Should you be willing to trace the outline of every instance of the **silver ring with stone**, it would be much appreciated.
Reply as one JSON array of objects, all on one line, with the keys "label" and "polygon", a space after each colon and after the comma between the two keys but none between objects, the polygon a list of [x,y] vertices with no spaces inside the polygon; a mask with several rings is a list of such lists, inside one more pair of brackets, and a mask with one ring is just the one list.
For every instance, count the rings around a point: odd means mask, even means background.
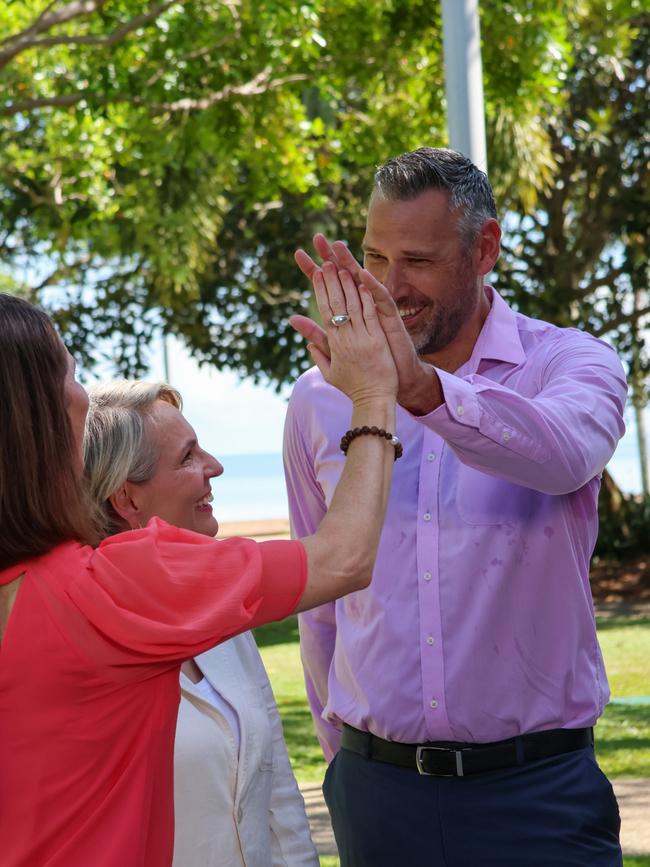
[{"label": "silver ring with stone", "polygon": [[350,316],[346,313],[342,314],[336,314],[332,316],[330,320],[332,325],[336,327],[339,327],[349,322]]}]

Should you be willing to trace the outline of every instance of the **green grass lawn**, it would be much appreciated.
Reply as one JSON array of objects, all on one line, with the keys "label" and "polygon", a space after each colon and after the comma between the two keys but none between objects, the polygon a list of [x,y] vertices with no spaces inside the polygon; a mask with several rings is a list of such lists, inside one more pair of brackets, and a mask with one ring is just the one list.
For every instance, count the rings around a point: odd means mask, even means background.
[{"label": "green grass lawn", "polygon": [[598,760],[606,774],[611,777],[650,777],[650,704],[618,703],[620,699],[650,696],[650,620],[631,621],[623,620],[599,621],[599,639],[605,660],[612,695],[617,701],[608,705],[596,729],[596,739]]},{"label": "green grass lawn", "polygon": [[[289,619],[281,623],[269,625],[256,630],[256,638],[272,683],[283,722],[286,741],[296,777],[300,781],[322,780],[325,772],[325,763],[315,735],[305,696],[298,644],[298,631],[295,619]],[[597,727],[597,752],[599,762],[608,777],[650,777],[650,705],[618,702],[608,705]],[[650,621],[611,620],[599,622],[599,639],[603,650],[613,698],[622,699],[650,695]],[[650,855],[624,858],[624,867],[650,867]],[[338,858],[322,856],[321,867],[338,867]]]},{"label": "green grass lawn", "polygon": [[255,630],[255,636],[274,690],[284,729],[285,736],[295,775],[299,781],[320,781],[324,776],[326,766],[314,729],[306,698],[298,644],[298,631],[295,619],[290,618],[282,622],[271,624]]},{"label": "green grass lawn", "polygon": [[650,619],[633,621],[617,619],[602,619],[598,620],[598,636],[605,660],[612,694],[616,697],[650,695]]}]

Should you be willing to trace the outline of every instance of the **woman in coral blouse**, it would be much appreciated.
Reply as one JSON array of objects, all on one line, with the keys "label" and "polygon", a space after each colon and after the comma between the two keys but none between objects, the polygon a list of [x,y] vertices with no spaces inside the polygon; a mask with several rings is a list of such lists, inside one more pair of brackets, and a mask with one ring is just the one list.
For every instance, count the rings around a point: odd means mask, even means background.
[{"label": "woman in coral blouse", "polygon": [[[175,741],[174,786],[175,835],[173,867],[318,867],[319,860],[311,838],[303,801],[291,769],[274,696],[252,633],[247,631],[184,662],[181,668],[181,698]],[[84,446],[86,477],[94,500],[100,505],[103,536],[143,526],[155,515],[177,526],[214,537],[219,527],[211,506],[210,480],[224,472],[220,463],[200,447],[195,432],[181,413],[181,395],[167,384],[140,381],[118,381],[92,387]]]},{"label": "woman in coral blouse", "polygon": [[[88,396],[74,378],[74,364],[46,315],[15,296],[0,296],[0,766],[0,848],[3,867],[164,867],[171,863],[173,842],[172,767],[181,664],[221,641],[254,626],[318,604],[369,584],[390,482],[394,448],[379,436],[357,436],[350,445],[347,464],[334,502],[316,534],[303,540],[259,543],[243,539],[219,541],[152,519],[144,528],[111,537],[98,544],[82,484],[82,441]],[[330,382],[351,396],[352,424],[393,429],[397,380],[394,364],[369,298],[330,276],[319,284],[319,303],[326,318],[348,312],[344,326],[329,325],[331,362],[314,349],[314,358]]]}]

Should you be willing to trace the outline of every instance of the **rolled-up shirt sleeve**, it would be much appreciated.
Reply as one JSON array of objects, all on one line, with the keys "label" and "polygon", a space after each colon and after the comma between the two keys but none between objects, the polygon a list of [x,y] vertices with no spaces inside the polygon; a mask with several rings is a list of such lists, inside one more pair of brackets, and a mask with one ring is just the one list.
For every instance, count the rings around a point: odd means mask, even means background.
[{"label": "rolled-up shirt sleeve", "polygon": [[623,367],[612,349],[589,335],[571,332],[571,337],[558,340],[540,367],[534,394],[523,394],[478,374],[461,377],[436,369],[446,401],[436,410],[416,420],[441,436],[464,464],[502,479],[549,494],[560,495],[579,489],[604,469],[625,429],[623,415],[627,389]]}]

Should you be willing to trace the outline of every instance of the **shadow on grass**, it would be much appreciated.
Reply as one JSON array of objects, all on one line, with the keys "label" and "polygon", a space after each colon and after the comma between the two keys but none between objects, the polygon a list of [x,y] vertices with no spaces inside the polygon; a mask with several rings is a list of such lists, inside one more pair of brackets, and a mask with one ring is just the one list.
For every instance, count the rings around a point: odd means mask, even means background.
[{"label": "shadow on grass", "polygon": [[265,647],[282,644],[294,643],[298,643],[299,639],[298,622],[296,616],[291,616],[282,621],[270,623],[255,629],[254,634],[258,647]]},{"label": "shadow on grass", "polygon": [[[599,723],[596,730],[599,731],[601,725],[607,724],[607,729],[612,728],[619,734],[625,733],[623,740],[646,746],[650,745],[645,738],[646,731],[650,740],[650,706],[631,703],[627,704],[623,698],[616,703],[607,705],[604,716]],[[644,738],[640,739],[633,738],[635,732],[643,731]]]},{"label": "shadow on grass", "polygon": [[650,618],[634,618],[613,616],[611,617],[597,617],[597,627],[598,631],[603,631],[614,628],[631,627],[646,627],[650,626]]},{"label": "shadow on grass", "polygon": [[617,704],[606,706],[603,716],[596,727],[596,753],[598,760],[606,774],[611,777],[624,776],[650,776],[650,706]]}]

